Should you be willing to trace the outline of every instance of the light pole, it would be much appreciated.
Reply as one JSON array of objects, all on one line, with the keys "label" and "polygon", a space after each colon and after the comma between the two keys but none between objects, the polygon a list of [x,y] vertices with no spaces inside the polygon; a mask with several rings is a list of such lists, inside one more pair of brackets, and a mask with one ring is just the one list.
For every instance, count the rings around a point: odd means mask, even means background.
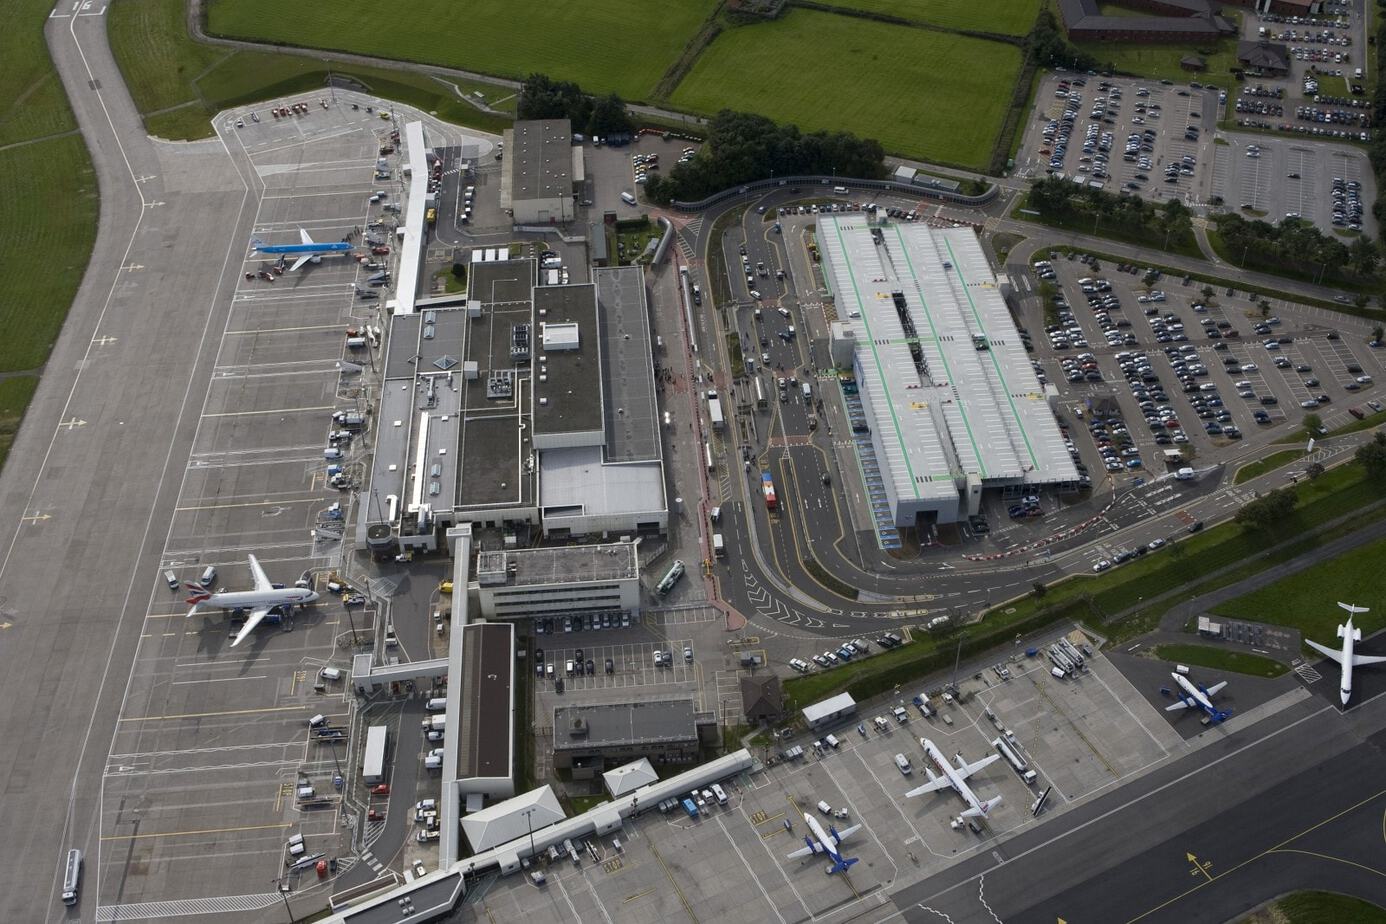
[{"label": "light pole", "polygon": [[296,918],[290,905],[287,897],[291,890],[290,884],[282,879],[277,878],[270,880],[275,884],[288,913],[290,924],[295,924]]},{"label": "light pole", "polygon": [[526,817],[529,836],[531,844],[531,859],[536,853],[532,827],[532,815],[536,807],[531,807],[522,811],[522,814]]},{"label": "light pole", "polygon": [[960,661],[961,647],[966,635],[965,632],[959,632],[958,643],[955,655],[955,662],[950,683],[950,685],[955,692],[957,690],[956,677]]}]

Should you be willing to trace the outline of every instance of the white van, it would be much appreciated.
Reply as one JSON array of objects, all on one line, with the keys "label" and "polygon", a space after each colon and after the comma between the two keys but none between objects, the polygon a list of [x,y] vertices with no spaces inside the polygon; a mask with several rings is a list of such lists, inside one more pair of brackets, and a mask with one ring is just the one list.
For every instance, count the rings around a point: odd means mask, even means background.
[{"label": "white van", "polygon": [[623,202],[624,202],[628,205],[633,207],[637,205],[637,201],[634,195],[628,192],[622,192],[620,195]]},{"label": "white van", "polygon": [[843,186],[836,186],[832,189],[834,193],[840,195],[844,195],[848,193],[847,187]]},{"label": "white van", "polygon": [[320,677],[325,680],[336,681],[341,678],[341,669],[334,667],[325,667],[320,670]]},{"label": "white van", "polygon": [[901,753],[897,753],[894,758],[897,767],[903,775],[908,776],[912,774],[912,769],[908,759]]},{"label": "white van", "polygon": [[840,741],[832,733],[825,736],[824,740],[828,745],[834,749],[838,749],[840,745]]},{"label": "white van", "polygon": [[711,789],[715,797],[719,804],[725,806],[728,801],[725,791],[721,788],[719,784],[713,783]]},{"label": "white van", "polygon": [[217,571],[215,567],[209,565],[203,571],[199,579],[199,583],[205,588],[210,588],[216,579]]},{"label": "white van", "polygon": [[426,704],[426,710],[430,712],[437,712],[446,710],[447,706],[447,702],[446,698],[430,698]]}]

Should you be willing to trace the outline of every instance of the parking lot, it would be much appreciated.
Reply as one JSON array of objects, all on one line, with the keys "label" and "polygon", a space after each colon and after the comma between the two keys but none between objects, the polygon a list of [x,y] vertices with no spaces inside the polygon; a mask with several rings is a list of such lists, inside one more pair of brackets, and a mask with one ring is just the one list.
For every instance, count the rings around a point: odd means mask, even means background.
[{"label": "parking lot", "polygon": [[1016,162],[1021,175],[1038,176],[1049,174],[1079,179],[1110,192],[1126,192],[1157,200],[1176,198],[1191,206],[1206,203],[1211,194],[1209,166],[1212,162],[1213,134],[1217,121],[1218,89],[1192,89],[1155,80],[1087,77],[1054,74],[1045,78],[1038,92],[1036,106]]},{"label": "parking lot", "polygon": [[[283,853],[288,836],[301,833],[310,853],[349,854],[349,831],[343,828],[343,796],[364,802],[365,795],[334,787],[333,776],[352,774],[362,742],[310,737],[307,718],[321,713],[330,725],[346,726],[350,710],[343,682],[334,679],[316,690],[321,667],[347,665],[348,620],[341,599],[326,591],[326,576],[338,563],[341,544],[333,503],[351,504],[351,496],[328,484],[325,453],[334,410],[356,407],[356,382],[341,378],[336,363],[345,356],[345,329],[377,319],[375,301],[357,301],[353,288],[368,272],[347,256],[332,254],[295,272],[274,273],[274,257],[246,253],[238,241],[229,264],[241,268],[161,564],[181,582],[195,580],[209,564],[218,570],[212,587],[239,591],[252,585],[246,556],[255,554],[272,581],[289,584],[303,577],[322,593],[318,602],[280,620],[271,616],[235,650],[229,644],[241,622],[216,608],[185,619],[187,605],[161,574],[144,630],[105,771],[98,888],[103,906],[174,902],[169,911],[191,911],[209,896],[254,893],[275,902],[272,880],[286,875]],[[275,120],[262,108],[258,122],[245,113],[239,128],[225,127],[263,183],[254,233],[270,243],[297,242],[301,228],[320,241],[339,241],[383,215],[381,203],[369,204],[380,132],[391,125],[342,109],[310,108],[310,113]],[[357,453],[349,440],[339,442],[347,484],[357,468]],[[354,612],[355,627],[369,634],[375,621],[369,605]]]},{"label": "parking lot", "polygon": [[[908,721],[902,724],[890,713],[895,701],[862,703],[856,716],[831,729],[840,746],[814,751],[808,738],[778,742],[780,752],[802,744],[805,758],[770,760],[768,766],[723,783],[728,805],[709,803],[696,820],[679,811],[662,814],[652,806],[613,836],[591,839],[600,859],[545,861],[546,883],[537,888],[519,876],[493,879],[460,909],[461,920],[664,920],[691,914],[698,919],[808,921],[829,913],[853,913],[883,890],[923,879],[973,851],[990,849],[1001,835],[1035,823],[1030,807],[1039,793],[1053,786],[1043,818],[1062,810],[1073,801],[1156,764],[1180,746],[1180,737],[1099,653],[1075,679],[1057,680],[1039,658],[1012,658],[1007,681],[980,665],[960,683],[964,702],[943,703],[936,690],[932,700],[940,713],[926,720],[902,690]],[[1002,799],[977,833],[953,822],[966,805],[951,789],[907,799],[903,793],[926,782],[924,736],[948,759],[959,752],[971,763],[997,752],[994,743],[1008,733],[1009,746],[1037,777],[1031,787],[1003,757],[974,773],[968,782],[981,800]],[[862,825],[844,844],[845,854],[861,861],[844,875],[825,876],[823,858],[789,859],[808,833],[805,812],[841,830]],[[903,774],[895,755],[903,756],[911,772]],[[887,721],[881,731],[873,720],[879,713]]]},{"label": "parking lot", "polygon": [[[1259,217],[1272,223],[1292,216],[1309,221],[1324,231],[1347,230],[1355,220],[1366,234],[1375,235],[1376,222],[1366,204],[1374,201],[1376,193],[1374,177],[1364,151],[1347,145],[1255,134],[1227,132],[1221,135],[1228,143],[1215,146],[1213,189],[1229,209],[1249,218]],[[1333,194],[1336,187],[1342,191],[1341,199]],[[1359,204],[1357,209],[1351,208],[1352,199]],[[1335,224],[1335,211],[1342,219]],[[1341,200],[1341,212],[1334,207]]]}]

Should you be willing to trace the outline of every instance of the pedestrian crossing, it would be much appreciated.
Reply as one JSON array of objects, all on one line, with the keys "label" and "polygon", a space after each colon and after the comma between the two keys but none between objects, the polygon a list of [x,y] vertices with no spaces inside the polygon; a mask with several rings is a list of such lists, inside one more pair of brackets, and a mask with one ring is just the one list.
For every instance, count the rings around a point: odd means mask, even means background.
[{"label": "pedestrian crossing", "polygon": [[205,914],[244,913],[262,910],[280,902],[280,897],[276,892],[206,898],[108,905],[97,907],[96,921],[103,922],[175,917]]},{"label": "pedestrian crossing", "polygon": [[372,870],[378,874],[383,874],[385,870],[385,865],[369,850],[365,850],[360,855],[361,861],[366,863]]}]

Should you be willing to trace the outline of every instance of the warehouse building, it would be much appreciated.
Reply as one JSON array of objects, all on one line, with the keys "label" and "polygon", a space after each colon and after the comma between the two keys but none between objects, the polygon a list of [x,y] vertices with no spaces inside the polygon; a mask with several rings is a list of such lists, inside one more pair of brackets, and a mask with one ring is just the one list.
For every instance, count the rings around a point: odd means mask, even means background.
[{"label": "warehouse building", "polygon": [[1213,0],[1118,0],[1114,5],[1133,12],[1115,15],[1104,12],[1098,0],[1059,0],[1059,11],[1069,38],[1075,41],[1124,41],[1138,43],[1158,43],[1205,42],[1236,33],[1236,24],[1221,15],[1222,4]]},{"label": "warehouse building", "polygon": [[584,173],[582,147],[573,143],[570,121],[566,119],[516,121],[513,128],[504,132],[507,165],[502,175],[501,208],[511,210],[515,225],[543,225],[569,222],[574,219],[575,187],[582,182]]},{"label": "warehouse building", "polygon": [[831,352],[838,369],[852,369],[862,410],[851,422],[861,452],[868,452],[883,478],[885,499],[877,511],[878,527],[887,519],[895,529],[956,522],[979,512],[984,490],[1028,491],[1047,485],[1076,485],[1079,476],[1062,437],[1050,402],[1054,399],[1039,383],[1006,304],[1002,290],[972,228],[933,229],[923,224],[872,220],[865,214],[820,217],[818,239],[825,279],[834,294],[839,321],[832,323]]}]

